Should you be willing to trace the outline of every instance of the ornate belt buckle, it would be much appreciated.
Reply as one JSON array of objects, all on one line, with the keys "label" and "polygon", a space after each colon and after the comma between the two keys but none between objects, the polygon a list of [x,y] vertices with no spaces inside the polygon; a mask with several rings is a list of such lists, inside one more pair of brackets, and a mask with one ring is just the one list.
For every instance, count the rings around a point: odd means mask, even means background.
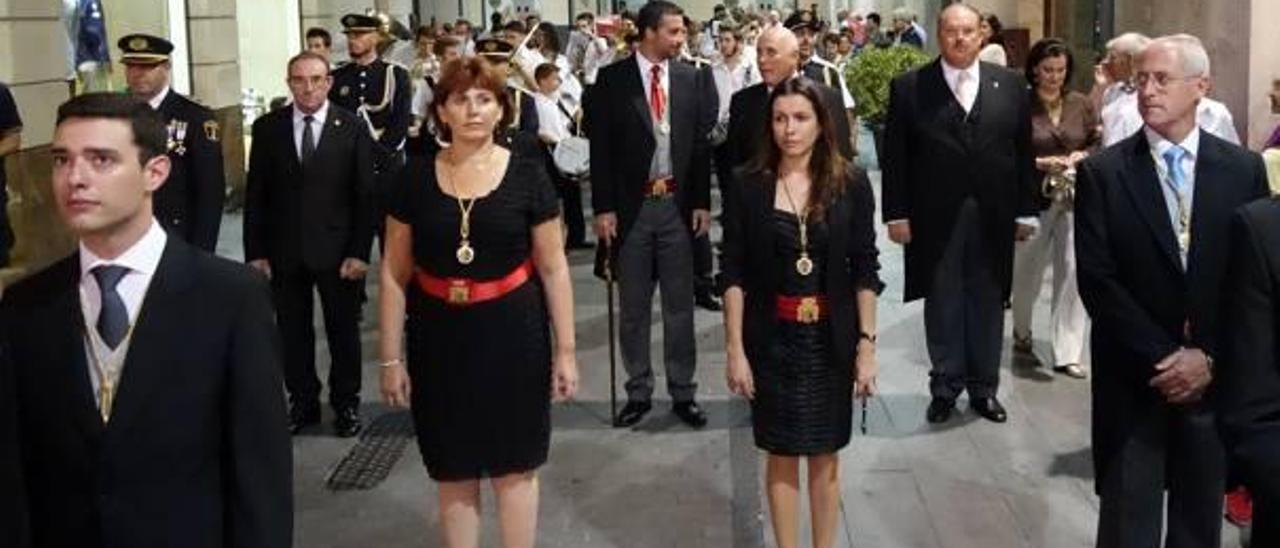
[{"label": "ornate belt buckle", "polygon": [[668,192],[668,185],[666,179],[662,179],[654,182],[652,186],[651,195],[656,197],[665,196]]},{"label": "ornate belt buckle", "polygon": [[447,300],[449,304],[460,305],[464,305],[469,303],[470,299],[470,287],[465,281],[453,281],[449,287]]},{"label": "ornate belt buckle", "polygon": [[819,319],[821,310],[816,297],[803,297],[796,309],[796,322],[806,324],[816,323]]}]

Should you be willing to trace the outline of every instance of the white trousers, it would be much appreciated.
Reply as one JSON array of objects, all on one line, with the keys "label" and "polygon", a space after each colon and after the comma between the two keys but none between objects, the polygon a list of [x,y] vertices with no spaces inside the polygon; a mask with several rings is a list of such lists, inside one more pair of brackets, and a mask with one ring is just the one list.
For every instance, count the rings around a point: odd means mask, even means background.
[{"label": "white trousers", "polygon": [[1045,271],[1051,256],[1053,267],[1053,292],[1051,304],[1051,320],[1052,342],[1055,365],[1080,364],[1083,357],[1088,316],[1078,292],[1074,242],[1074,213],[1060,203],[1056,202],[1040,215],[1040,227],[1032,239],[1016,245],[1012,289],[1012,306],[1015,336],[1030,337],[1032,311],[1041,290]]}]

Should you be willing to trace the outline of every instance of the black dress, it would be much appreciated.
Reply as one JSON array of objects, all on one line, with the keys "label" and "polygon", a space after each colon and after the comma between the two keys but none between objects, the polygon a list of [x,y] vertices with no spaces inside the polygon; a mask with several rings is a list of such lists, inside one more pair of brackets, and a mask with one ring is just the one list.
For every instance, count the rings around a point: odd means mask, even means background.
[{"label": "black dress", "polygon": [[[832,453],[850,443],[852,422],[852,364],[832,364],[830,351],[832,331],[827,317],[809,325],[786,321],[777,321],[766,360],[755,360],[751,364],[756,393],[751,405],[755,445],[771,453],[782,455],[810,455]],[[778,294],[789,296],[822,295],[830,238],[826,223],[811,223],[809,230],[810,247],[809,254],[814,263],[814,271],[807,276],[801,276],[793,266],[800,255],[797,216],[775,208],[773,218],[775,267],[777,271]]]},{"label": "black dress", "polygon": [[[497,476],[534,469],[546,462],[550,435],[551,346],[548,317],[541,283],[535,274],[527,283],[502,298],[465,307],[456,307],[424,294],[413,279],[408,283],[406,337],[408,369],[411,380],[411,404],[421,453],[430,476],[440,482]],[[559,215],[557,196],[545,172],[542,156],[515,148],[501,183],[489,194],[477,200],[471,213],[471,244],[475,251],[474,263],[462,266],[454,256],[459,242],[460,211],[456,199],[442,191],[436,179],[434,156],[412,159],[400,175],[398,197],[389,214],[412,227],[414,266],[436,277],[465,278],[481,281],[503,278],[532,256],[532,228]]]}]

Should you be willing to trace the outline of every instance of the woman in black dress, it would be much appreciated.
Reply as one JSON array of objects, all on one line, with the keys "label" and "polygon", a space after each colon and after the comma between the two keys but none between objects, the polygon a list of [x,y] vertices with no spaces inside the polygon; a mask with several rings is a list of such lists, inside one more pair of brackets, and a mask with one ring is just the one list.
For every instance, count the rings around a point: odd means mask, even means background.
[{"label": "woman in black dress", "polygon": [[443,70],[431,111],[448,147],[433,157],[412,160],[402,173],[397,196],[387,218],[387,239],[381,271],[380,320],[381,390],[386,401],[393,406],[411,406],[421,452],[430,476],[439,483],[439,506],[445,546],[471,548],[478,545],[480,480],[489,477],[495,492],[503,547],[533,547],[537,512],[538,488],[535,472],[546,460],[550,438],[550,400],[572,397],[577,386],[571,285],[560,226],[557,196],[545,172],[542,156],[500,146],[495,139],[514,117],[502,77],[484,61],[469,59],[450,62]]},{"label": "woman in black dress", "polygon": [[770,100],[772,137],[754,169],[742,174],[740,188],[726,205],[723,270],[726,283],[725,310],[728,389],[751,400],[755,444],[767,452],[766,485],[777,546],[790,547],[797,543],[800,459],[807,461],[814,547],[833,546],[839,496],[837,451],[850,442],[854,398],[873,395],[878,371],[875,355],[876,298],[883,286],[878,277],[878,251],[875,244],[873,195],[865,174],[839,156],[833,126],[815,83],[796,77],[775,88]]}]

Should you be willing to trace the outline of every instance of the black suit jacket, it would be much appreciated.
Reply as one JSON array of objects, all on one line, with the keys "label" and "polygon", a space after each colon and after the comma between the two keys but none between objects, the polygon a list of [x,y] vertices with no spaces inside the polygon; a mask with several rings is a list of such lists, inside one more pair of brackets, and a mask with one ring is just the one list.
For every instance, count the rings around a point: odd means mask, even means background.
[{"label": "black suit jacket", "polygon": [[1175,235],[1145,132],[1141,132],[1100,152],[1078,166],[1075,205],[1075,247],[1080,295],[1093,321],[1091,352],[1093,368],[1093,443],[1095,467],[1101,480],[1111,457],[1130,436],[1143,417],[1167,404],[1157,390],[1147,385],[1155,373],[1154,365],[1181,347],[1202,348],[1209,356],[1218,356],[1217,333],[1220,297],[1227,257],[1229,220],[1235,208],[1267,194],[1266,172],[1260,157],[1202,131],[1196,165],[1191,227],[1192,239],[1185,272],[1180,261]]},{"label": "black suit jacket", "polygon": [[1012,259],[1016,216],[1037,216],[1038,183],[1034,179],[1034,158],[1030,147],[1031,117],[1027,85],[1021,75],[995,65],[982,63],[979,70],[980,90],[971,111],[966,115],[945,81],[941,59],[892,80],[883,149],[882,220],[909,220],[913,239],[905,248],[905,300],[909,301],[926,296],[932,284],[934,272],[952,234],[960,207],[967,198],[975,198],[980,209],[987,249],[992,250],[990,267],[1008,295],[1012,277]]},{"label": "black suit jacket", "polygon": [[[169,177],[153,198],[155,216],[168,232],[206,251],[213,252],[216,247],[225,197],[226,183],[221,146],[222,132],[213,119],[212,111],[171,90],[158,109],[168,124],[171,143],[168,154],[172,165]],[[187,125],[181,131],[175,122],[183,122]]]},{"label": "black suit jacket", "polygon": [[[771,138],[770,125],[769,92],[765,84],[761,82],[740,90],[731,96],[730,115],[726,141],[729,153],[729,160],[734,168],[750,167],[752,161],[761,156]],[[852,147],[849,125],[842,98],[838,90],[825,85],[820,81],[815,81],[822,90],[825,107],[835,125],[837,141],[841,154],[852,162],[855,153]]]},{"label": "black suit jacket", "polygon": [[[778,277],[779,258],[776,254],[774,221],[776,177],[767,173],[740,171],[736,178],[741,183],[736,191],[726,197],[724,223],[724,254],[721,263],[726,287],[740,287],[745,293],[743,328],[744,349],[750,362],[766,363],[776,323],[776,298],[781,281]],[[860,327],[857,311],[856,291],[862,289],[881,290],[874,220],[875,198],[866,174],[859,168],[851,167],[848,176],[847,189],[828,211],[826,222],[830,235],[823,288],[830,304],[832,337],[831,359],[833,364],[853,366]]]},{"label": "black suit jacket", "polygon": [[292,533],[292,457],[281,386],[281,356],[266,281],[244,266],[205,254],[173,237],[169,239],[137,320],[110,422],[103,423],[91,389],[78,284],[81,272],[77,253],[9,289],[0,308],[0,337],[16,396],[14,403],[23,489],[0,491],[0,530],[8,530],[23,506],[29,511],[32,547],[289,547]]},{"label": "black suit jacket", "polygon": [[[590,140],[592,203],[594,214],[617,213],[619,221],[619,236],[624,239],[643,202],[643,188],[648,179],[651,160],[656,147],[649,104],[637,60],[634,55],[600,70],[588,107],[589,124],[594,130]],[[673,59],[668,64],[668,100],[673,177],[677,186],[676,196],[686,224],[690,223],[693,209],[710,209],[710,155],[708,135],[714,123],[718,109],[715,88],[707,89],[707,79],[699,77],[697,69]]]},{"label": "black suit jacket", "polygon": [[305,166],[299,160],[293,125],[293,108],[272,111],[255,122],[247,183],[243,234],[246,260],[268,259],[274,268],[306,267],[312,270],[336,270],[346,257],[369,261],[374,223],[372,142],[361,119],[331,102],[315,152]]},{"label": "black suit jacket", "polygon": [[1217,398],[1224,437],[1253,495],[1270,500],[1280,500],[1280,202],[1275,197],[1252,202],[1237,212],[1230,233],[1230,253],[1224,289],[1220,356],[1215,371],[1218,376]]}]

